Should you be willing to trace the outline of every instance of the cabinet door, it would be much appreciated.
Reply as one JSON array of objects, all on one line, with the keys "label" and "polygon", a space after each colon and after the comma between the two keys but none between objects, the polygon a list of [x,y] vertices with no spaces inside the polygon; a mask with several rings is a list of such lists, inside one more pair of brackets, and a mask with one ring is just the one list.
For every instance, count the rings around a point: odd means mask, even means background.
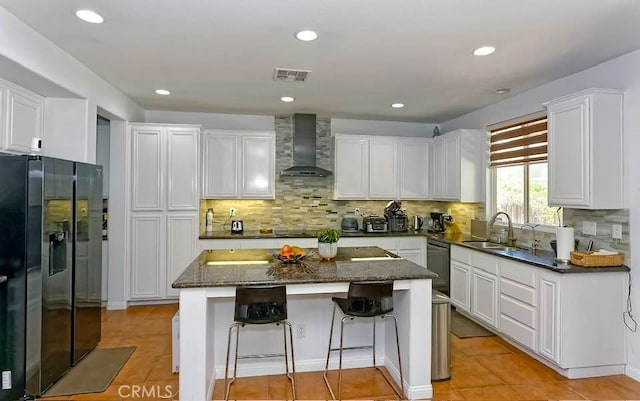
[{"label": "cabinet door", "polygon": [[134,127],[132,130],[132,139],[133,143],[132,150],[132,210],[137,211],[159,211],[163,209],[163,177],[164,173],[163,168],[163,129],[160,127]]},{"label": "cabinet door", "polygon": [[468,312],[470,311],[470,298],[471,294],[470,279],[470,267],[452,260],[450,274],[451,279],[450,288],[451,293],[450,294],[451,302],[457,307]]},{"label": "cabinet door", "polygon": [[560,311],[559,307],[560,297],[560,293],[559,282],[548,275],[541,275],[539,279],[538,292],[539,290],[539,330],[538,353],[547,358],[557,363],[560,363],[560,351],[559,347],[560,331]]},{"label": "cabinet door", "polygon": [[444,197],[444,193],[445,191],[444,186],[446,178],[445,169],[445,154],[444,137],[437,137],[432,144],[431,192],[431,197],[435,199],[440,199]]},{"label": "cabinet door", "polygon": [[164,218],[162,214],[138,214],[133,215],[131,221],[132,239],[130,251],[131,255],[131,299],[155,299],[164,297],[165,269],[165,239]]},{"label": "cabinet door", "polygon": [[239,139],[237,135],[228,135],[216,132],[209,132],[205,131],[203,135],[203,169],[202,173],[203,177],[203,197],[208,198],[237,198],[239,194],[238,182],[239,166]]},{"label": "cabinet door", "polygon": [[369,191],[368,185],[369,181],[369,143],[367,139],[351,138],[336,138],[335,150],[334,195],[334,199],[367,199]]},{"label": "cabinet door", "polygon": [[369,197],[372,199],[396,199],[398,196],[398,149],[397,141],[386,139],[371,139],[369,145]]},{"label": "cabinet door", "polygon": [[167,177],[167,210],[190,210],[195,211],[199,209],[198,198],[198,142],[199,130],[196,128],[183,128],[169,127],[167,130],[168,154]]},{"label": "cabinet door", "polygon": [[400,182],[399,197],[404,200],[421,199],[428,199],[430,195],[430,153],[431,143],[425,139],[420,141],[402,141],[400,144],[400,155],[399,159],[400,165]]},{"label": "cabinet door", "polygon": [[424,253],[419,249],[401,249],[397,251],[397,255],[403,258],[421,266],[424,267]]},{"label": "cabinet door", "polygon": [[30,150],[31,139],[37,137],[42,139],[43,133],[43,99],[39,96],[11,88],[8,88],[6,98],[6,120],[4,140],[4,148],[13,151],[28,153]]},{"label": "cabinet door", "polygon": [[590,102],[588,97],[583,97],[550,107],[548,115],[548,164],[549,186],[548,191],[549,205],[558,206],[588,206],[590,202],[589,158],[590,152],[590,117],[589,112]]},{"label": "cabinet door", "polygon": [[473,268],[472,285],[472,314],[485,323],[493,327],[497,327],[497,321],[498,289],[497,276],[483,272]]},{"label": "cabinet door", "polygon": [[242,139],[242,153],[241,195],[243,198],[258,199],[274,199],[275,195],[275,180],[274,176],[275,168],[275,138],[272,136],[244,136]]},{"label": "cabinet door", "polygon": [[186,215],[170,214],[167,218],[167,282],[166,280],[167,295],[173,297],[179,296],[179,290],[171,287],[171,285],[193,260],[198,256],[196,247],[198,228],[198,215]]},{"label": "cabinet door", "polygon": [[459,200],[460,198],[460,135],[456,134],[444,136],[444,154],[445,158],[444,169],[444,176],[445,178],[443,188],[444,192],[443,197],[450,200]]}]

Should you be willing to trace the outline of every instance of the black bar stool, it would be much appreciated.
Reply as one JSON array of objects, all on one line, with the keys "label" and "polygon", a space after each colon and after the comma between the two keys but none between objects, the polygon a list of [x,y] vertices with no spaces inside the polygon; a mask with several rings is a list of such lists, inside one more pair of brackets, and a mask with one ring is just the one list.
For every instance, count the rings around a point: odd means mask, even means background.
[{"label": "black bar stool", "polygon": [[[269,287],[236,287],[234,323],[229,328],[225,370],[225,400],[229,399],[230,388],[236,377],[238,359],[261,358],[284,356],[286,373],[291,382],[293,398],[296,399],[295,382],[295,365],[293,345],[292,325],[287,320],[286,286],[273,286]],[[283,329],[284,353],[268,354],[238,355],[238,349],[240,328],[248,324],[282,324]],[[228,376],[232,329],[236,327],[236,336],[233,379],[227,383]],[[289,328],[289,343],[291,350],[291,359],[292,373],[289,372],[288,350],[286,328]]]},{"label": "black bar stool", "polygon": [[[332,351],[339,351],[338,384],[338,399],[341,399],[342,371],[342,360],[343,350],[364,349],[373,349],[373,365],[390,385],[401,400],[404,396],[404,385],[398,336],[397,320],[392,313],[393,309],[393,282],[387,281],[385,282],[364,282],[350,283],[347,298],[332,297],[334,304],[326,363],[323,377],[334,401],[336,397],[332,389],[327,376],[330,356]],[[392,319],[394,323],[400,375],[401,393],[398,392],[393,382],[376,363],[376,354],[375,349],[376,339],[375,330],[377,317]],[[368,346],[343,347],[344,322],[348,320],[353,320],[357,318],[371,318],[373,322],[373,344]],[[336,310],[338,306],[345,316],[341,319],[340,336],[340,348],[331,348]]]}]

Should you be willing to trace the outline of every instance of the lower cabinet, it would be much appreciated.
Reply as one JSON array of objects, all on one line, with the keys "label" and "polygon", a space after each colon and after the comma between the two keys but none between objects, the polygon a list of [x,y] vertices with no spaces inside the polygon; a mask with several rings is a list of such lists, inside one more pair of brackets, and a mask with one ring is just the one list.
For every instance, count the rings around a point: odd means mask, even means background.
[{"label": "lower cabinet", "polygon": [[625,364],[624,327],[623,317],[626,277],[625,272],[559,273],[462,247],[451,245],[451,302],[456,308],[483,325],[494,329],[502,336],[511,340],[529,352],[534,354],[568,378],[590,377],[623,373]]},{"label": "lower cabinet", "polygon": [[497,320],[498,316],[498,283],[497,276],[474,268],[472,271],[472,276],[471,280],[472,284],[471,295],[472,293],[471,312],[474,316],[492,327],[497,328],[498,324]]},{"label": "lower cabinet", "polygon": [[197,215],[189,214],[170,214],[167,218],[167,253],[166,257],[167,263],[166,269],[167,275],[166,284],[166,292],[168,296],[179,297],[179,290],[171,287],[171,285],[192,261],[197,257],[196,242],[194,239],[194,232],[198,232],[199,228],[199,221]]},{"label": "lower cabinet", "polygon": [[471,268],[467,265],[453,260],[451,261],[450,280],[450,295],[451,303],[459,309],[470,313],[471,285]]}]

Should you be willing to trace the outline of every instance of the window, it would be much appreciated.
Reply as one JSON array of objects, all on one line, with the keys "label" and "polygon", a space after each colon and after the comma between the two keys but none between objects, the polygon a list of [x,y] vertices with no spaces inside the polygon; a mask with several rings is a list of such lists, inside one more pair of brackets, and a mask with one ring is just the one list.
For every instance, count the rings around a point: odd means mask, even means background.
[{"label": "window", "polygon": [[556,210],[547,206],[548,183],[547,166],[547,122],[546,115],[537,115],[490,127],[490,157],[492,173],[493,205],[494,212],[503,211],[510,215],[513,222],[522,224],[526,223],[548,225],[555,225]]}]

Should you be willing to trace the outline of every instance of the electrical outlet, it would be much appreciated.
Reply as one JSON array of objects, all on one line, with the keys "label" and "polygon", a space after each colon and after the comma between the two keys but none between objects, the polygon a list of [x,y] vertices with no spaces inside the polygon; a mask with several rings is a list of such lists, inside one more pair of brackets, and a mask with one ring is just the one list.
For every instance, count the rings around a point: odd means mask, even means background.
[{"label": "electrical outlet", "polygon": [[234,208],[230,208],[229,211],[229,215],[230,217],[234,217],[236,213],[236,209]]},{"label": "electrical outlet", "polygon": [[360,215],[361,211],[360,212],[360,208],[355,208],[354,210],[354,214],[359,215]]},{"label": "electrical outlet", "polygon": [[1,389],[4,390],[8,390],[12,388],[12,372],[10,371],[2,371],[2,378]]},{"label": "electrical outlet", "polygon": [[597,233],[597,222],[593,221],[583,221],[582,231],[583,235],[594,235],[594,237]]},{"label": "electrical outlet", "polygon": [[621,240],[622,238],[622,225],[620,224],[613,224],[612,227],[612,238]]},{"label": "electrical outlet", "polygon": [[306,328],[304,324],[297,324],[296,327],[297,334],[297,338],[302,339],[304,339],[306,336]]}]

